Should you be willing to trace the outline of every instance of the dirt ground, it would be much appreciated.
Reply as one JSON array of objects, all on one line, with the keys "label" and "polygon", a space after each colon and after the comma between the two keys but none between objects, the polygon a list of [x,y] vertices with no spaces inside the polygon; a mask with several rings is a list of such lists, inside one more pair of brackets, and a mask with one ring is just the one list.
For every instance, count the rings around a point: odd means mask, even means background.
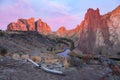
[{"label": "dirt ground", "polygon": [[[111,69],[107,68],[109,67],[104,67],[100,65],[88,65],[84,64],[82,68],[78,68],[72,67],[64,70],[64,74],[66,75],[57,75],[49,73],[46,72],[38,68],[37,68],[30,63],[23,60],[19,60],[19,61],[11,59],[12,58],[2,57],[0,59],[0,80],[102,80],[102,76],[103,78],[107,73],[111,72]],[[111,76],[113,74],[109,74],[106,79],[107,80],[120,80],[120,77],[115,75]]]}]

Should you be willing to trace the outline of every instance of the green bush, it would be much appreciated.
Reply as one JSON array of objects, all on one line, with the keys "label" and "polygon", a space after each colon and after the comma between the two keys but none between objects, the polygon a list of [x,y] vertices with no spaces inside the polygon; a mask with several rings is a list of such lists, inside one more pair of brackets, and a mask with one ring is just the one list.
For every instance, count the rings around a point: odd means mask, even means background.
[{"label": "green bush", "polygon": [[1,56],[5,56],[7,53],[7,49],[4,47],[0,46],[0,54]]}]

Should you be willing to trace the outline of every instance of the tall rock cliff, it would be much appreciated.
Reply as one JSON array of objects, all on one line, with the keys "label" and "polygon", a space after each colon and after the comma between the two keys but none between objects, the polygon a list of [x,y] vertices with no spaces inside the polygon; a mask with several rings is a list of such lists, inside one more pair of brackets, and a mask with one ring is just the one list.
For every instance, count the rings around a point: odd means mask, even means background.
[{"label": "tall rock cliff", "polygon": [[100,9],[96,9],[96,10],[90,8],[85,15],[85,17],[83,21],[84,22],[82,28],[79,40],[78,49],[79,49],[84,53],[98,53],[109,54],[116,53],[120,51],[120,7],[119,5],[116,9],[111,12],[108,12],[110,13],[104,15],[100,15],[99,10]]},{"label": "tall rock cliff", "polygon": [[12,30],[25,31],[37,31],[42,33],[47,34],[52,32],[50,28],[46,23],[39,19],[40,20],[35,21],[34,18],[29,18],[31,19],[18,19],[18,21],[16,22],[11,23],[7,26],[7,30]]}]

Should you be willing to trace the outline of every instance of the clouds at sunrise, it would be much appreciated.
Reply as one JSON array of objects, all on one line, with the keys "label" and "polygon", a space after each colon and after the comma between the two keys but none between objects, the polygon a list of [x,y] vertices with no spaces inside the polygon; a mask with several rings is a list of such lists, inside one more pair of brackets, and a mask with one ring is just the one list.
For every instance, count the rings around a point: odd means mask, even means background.
[{"label": "clouds at sunrise", "polygon": [[88,8],[95,8],[93,9],[99,8],[102,15],[112,10],[117,7],[120,3],[120,0],[0,0],[0,29],[6,29],[6,27],[10,22],[14,22],[17,21],[18,18],[28,18],[33,17],[37,20],[39,18],[41,18],[44,22],[48,22],[46,23],[51,26],[52,30],[57,30],[60,26],[64,26],[68,29],[74,28],[77,24],[80,24],[81,20],[83,20],[85,14]]}]

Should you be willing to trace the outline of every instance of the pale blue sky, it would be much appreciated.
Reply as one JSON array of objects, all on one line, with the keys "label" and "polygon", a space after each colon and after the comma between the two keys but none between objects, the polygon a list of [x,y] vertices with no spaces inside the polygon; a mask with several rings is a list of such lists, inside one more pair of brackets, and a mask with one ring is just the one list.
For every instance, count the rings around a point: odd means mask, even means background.
[{"label": "pale blue sky", "polygon": [[28,18],[33,17],[37,20],[39,18],[41,18],[43,21],[48,23],[48,25],[50,25],[53,31],[57,30],[60,26],[64,26],[68,29],[70,29],[75,28],[78,23],[79,25],[82,19],[83,21],[84,17],[84,16],[88,8],[95,8],[93,9],[99,8],[101,14],[104,14],[108,12],[113,10],[114,9],[119,5],[120,5],[120,0],[0,0],[0,29],[6,29],[6,27],[10,22],[14,22],[17,21],[18,18]]}]

